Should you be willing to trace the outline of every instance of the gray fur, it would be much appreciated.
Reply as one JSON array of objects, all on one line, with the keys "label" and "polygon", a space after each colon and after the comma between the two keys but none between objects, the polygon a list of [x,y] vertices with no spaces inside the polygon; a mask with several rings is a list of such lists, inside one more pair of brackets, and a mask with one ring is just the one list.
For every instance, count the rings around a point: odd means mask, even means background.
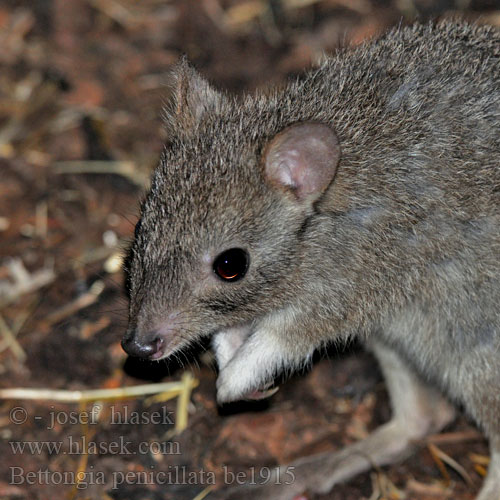
[{"label": "gray fur", "polygon": [[[237,330],[239,340],[234,357],[221,369],[218,385],[219,401],[236,399],[268,382],[277,371],[301,366],[316,348],[356,336],[373,339],[397,353],[424,380],[464,407],[489,437],[495,458],[500,451],[500,142],[499,32],[492,28],[448,23],[396,29],[375,42],[339,52],[313,71],[279,89],[238,98],[217,93],[183,61],[175,70],[175,96],[167,113],[171,136],[145,200],[129,263],[130,326],[126,341],[147,342],[161,331],[168,354],[209,334]],[[266,181],[263,157],[267,144],[284,129],[301,121],[329,124],[338,137],[342,154],[334,180],[315,204],[301,203]],[[247,248],[252,262],[243,280],[224,284],[211,273],[211,261],[223,250],[233,247]],[[490,474],[488,491],[500,490],[500,470]]]}]

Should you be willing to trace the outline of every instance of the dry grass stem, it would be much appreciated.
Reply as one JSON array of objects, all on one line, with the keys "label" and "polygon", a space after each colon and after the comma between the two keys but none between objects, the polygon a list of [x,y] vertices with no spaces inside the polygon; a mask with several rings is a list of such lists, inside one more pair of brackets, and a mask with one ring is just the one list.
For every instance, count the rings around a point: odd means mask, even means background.
[{"label": "dry grass stem", "polygon": [[206,497],[213,491],[215,487],[213,486],[209,486],[203,490],[191,500],[202,500]]},{"label": "dry grass stem", "polygon": [[486,466],[488,466],[491,460],[489,456],[477,454],[478,453],[470,453],[468,456],[469,458],[472,462]]},{"label": "dry grass stem", "polygon": [[183,375],[181,381],[183,385],[183,391],[181,392],[177,401],[177,413],[175,425],[175,430],[179,433],[186,429],[188,424],[188,414],[190,398],[193,386],[195,380],[191,372],[187,371]]},{"label": "dry grass stem", "polygon": [[12,352],[20,362],[24,362],[26,359],[26,354],[23,349],[19,343],[16,339],[15,335],[9,327],[1,315],[0,316],[0,334],[4,340],[6,347],[11,349]]},{"label": "dry grass stem", "polygon": [[449,475],[443,464],[443,462],[455,470],[464,480],[471,487],[473,483],[470,476],[464,468],[456,461],[433,444],[429,442],[428,448],[432,456],[445,479],[448,485],[450,481]]},{"label": "dry grass stem", "polygon": [[[192,377],[176,382],[170,382],[104,389],[76,390],[75,391],[31,388],[12,388],[0,389],[0,399],[52,401],[71,403],[77,403],[110,400],[131,399],[151,394],[162,393],[166,393],[170,394],[174,397],[180,395],[187,390],[191,390],[198,385],[198,381]],[[185,388],[188,383],[190,388]]]}]

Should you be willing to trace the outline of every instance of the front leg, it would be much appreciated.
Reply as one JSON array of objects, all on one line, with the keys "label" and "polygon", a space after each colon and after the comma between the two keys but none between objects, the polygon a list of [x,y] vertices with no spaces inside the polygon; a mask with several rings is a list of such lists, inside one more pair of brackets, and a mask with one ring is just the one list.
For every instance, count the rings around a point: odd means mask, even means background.
[{"label": "front leg", "polygon": [[222,371],[245,341],[249,336],[251,332],[251,324],[245,324],[247,325],[222,330],[214,334],[211,344],[217,363],[220,372]]},{"label": "front leg", "polygon": [[308,341],[306,335],[298,334],[294,327],[294,315],[291,309],[271,315],[253,326],[250,335],[244,339],[236,349],[231,349],[227,341],[221,343],[221,337],[216,338],[219,345],[220,356],[216,353],[217,358],[221,357],[223,361],[219,367],[220,371],[217,382],[217,399],[219,403],[223,403],[246,398],[254,399],[266,394],[265,390],[272,384],[274,377],[283,370],[289,371],[309,361],[315,347]]}]

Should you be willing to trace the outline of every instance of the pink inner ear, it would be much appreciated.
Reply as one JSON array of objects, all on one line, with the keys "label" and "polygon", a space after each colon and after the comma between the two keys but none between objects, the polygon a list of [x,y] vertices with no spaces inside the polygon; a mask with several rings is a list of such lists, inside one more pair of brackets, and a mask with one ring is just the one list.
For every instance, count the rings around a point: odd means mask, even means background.
[{"label": "pink inner ear", "polygon": [[277,135],[268,146],[265,155],[265,168],[266,176],[272,184],[277,184],[285,188],[291,188],[299,199],[310,198],[317,198],[328,186],[335,175],[340,157],[340,149],[339,142],[335,133],[329,126],[317,123],[301,123],[289,127]]}]

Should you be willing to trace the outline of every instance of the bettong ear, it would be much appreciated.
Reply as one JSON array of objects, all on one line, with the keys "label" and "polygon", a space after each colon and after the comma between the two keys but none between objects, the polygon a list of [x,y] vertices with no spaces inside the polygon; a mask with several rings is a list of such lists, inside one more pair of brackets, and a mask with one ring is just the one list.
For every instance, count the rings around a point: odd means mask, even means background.
[{"label": "bettong ear", "polygon": [[165,108],[164,113],[166,121],[172,130],[180,132],[184,134],[188,133],[200,123],[206,114],[217,109],[224,96],[216,90],[193,68],[184,56],[172,69],[169,78],[168,86],[171,88],[171,94],[170,99]]},{"label": "bettong ear", "polygon": [[297,199],[313,202],[323,193],[334,178],[340,158],[340,148],[339,141],[333,129],[323,123],[305,122],[292,125],[276,135],[268,145],[264,152],[265,170],[266,177],[271,184],[287,191],[293,192]]}]

